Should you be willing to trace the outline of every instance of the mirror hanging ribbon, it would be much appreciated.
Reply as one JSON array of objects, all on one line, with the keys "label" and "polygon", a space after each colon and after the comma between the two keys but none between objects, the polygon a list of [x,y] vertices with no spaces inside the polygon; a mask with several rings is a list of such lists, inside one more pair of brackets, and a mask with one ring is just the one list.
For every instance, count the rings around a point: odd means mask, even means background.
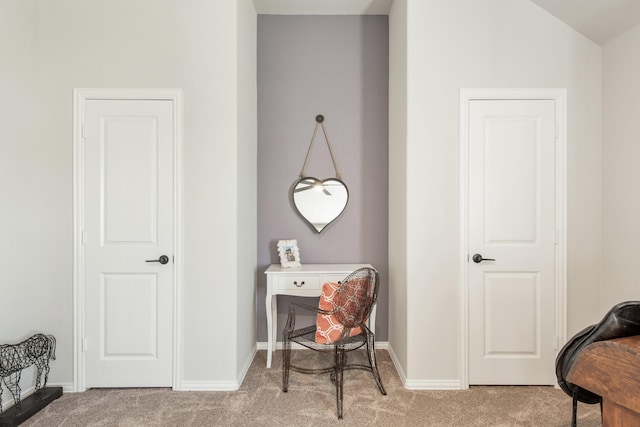
[{"label": "mirror hanging ribbon", "polygon": [[[292,196],[294,205],[299,213],[312,227],[318,233],[340,216],[346,207],[349,195],[347,187],[341,179],[333,151],[324,126],[324,116],[318,115],[307,153],[298,180],[293,187]],[[322,129],[331,157],[337,178],[329,178],[322,180],[305,175],[305,169],[319,126]]]}]

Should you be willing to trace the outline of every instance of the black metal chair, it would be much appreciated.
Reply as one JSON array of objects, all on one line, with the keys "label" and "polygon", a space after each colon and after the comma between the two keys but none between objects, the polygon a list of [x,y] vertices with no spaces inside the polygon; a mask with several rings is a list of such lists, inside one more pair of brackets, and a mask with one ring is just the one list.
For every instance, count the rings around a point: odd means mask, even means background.
[{"label": "black metal chair", "polygon": [[[336,389],[336,398],[338,419],[343,419],[343,374],[345,370],[360,369],[371,372],[381,394],[386,395],[376,364],[374,334],[367,325],[367,321],[376,301],[379,284],[379,273],[374,268],[361,268],[352,273],[336,286],[329,310],[291,301],[287,322],[283,332],[284,353],[283,358],[283,392],[288,392],[289,370],[306,374],[330,373],[330,378]],[[317,325],[295,329],[296,307],[315,312],[320,315],[331,316],[332,321],[343,329],[335,341],[325,343],[323,339],[317,340]],[[311,368],[291,365],[291,345],[292,341],[312,350],[334,354],[332,365],[327,367]],[[352,363],[347,364],[347,353],[366,346],[369,365]]]}]

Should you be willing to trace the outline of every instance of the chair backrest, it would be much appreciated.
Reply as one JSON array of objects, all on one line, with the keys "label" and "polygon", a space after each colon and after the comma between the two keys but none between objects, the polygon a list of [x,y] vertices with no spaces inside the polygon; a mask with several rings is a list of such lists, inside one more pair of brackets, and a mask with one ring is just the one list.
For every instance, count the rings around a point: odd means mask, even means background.
[{"label": "chair backrest", "polygon": [[379,284],[379,274],[375,269],[367,267],[356,270],[340,282],[340,287],[337,289],[333,299],[333,307],[332,311],[337,321],[347,328],[352,328],[363,326],[366,322],[376,301]]}]

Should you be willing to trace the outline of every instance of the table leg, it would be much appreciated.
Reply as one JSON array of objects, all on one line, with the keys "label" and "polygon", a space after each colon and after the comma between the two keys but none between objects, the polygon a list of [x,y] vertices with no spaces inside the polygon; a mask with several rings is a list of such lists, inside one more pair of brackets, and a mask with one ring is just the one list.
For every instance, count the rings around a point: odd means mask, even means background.
[{"label": "table leg", "polygon": [[274,344],[273,327],[272,328],[273,321],[273,317],[272,304],[273,296],[268,289],[266,297],[265,306],[267,321],[267,333],[268,337],[267,346],[267,358],[266,367],[269,368],[271,367],[272,359],[272,353],[274,349]]},{"label": "table leg", "polygon": [[277,318],[277,295],[274,295],[271,300],[272,322],[272,345],[271,343],[272,350],[272,354],[276,351],[276,347],[278,339],[277,326],[278,323]]}]

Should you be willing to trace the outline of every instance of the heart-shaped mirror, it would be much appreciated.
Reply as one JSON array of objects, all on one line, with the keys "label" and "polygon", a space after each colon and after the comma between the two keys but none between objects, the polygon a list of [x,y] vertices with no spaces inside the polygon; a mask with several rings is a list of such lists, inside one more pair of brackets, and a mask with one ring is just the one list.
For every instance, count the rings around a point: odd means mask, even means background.
[{"label": "heart-shaped mirror", "polygon": [[293,202],[300,215],[319,233],[329,224],[335,220],[344,210],[347,204],[349,195],[347,187],[341,180],[333,178],[326,179],[322,181],[312,177],[302,177],[295,185],[293,189]]}]

